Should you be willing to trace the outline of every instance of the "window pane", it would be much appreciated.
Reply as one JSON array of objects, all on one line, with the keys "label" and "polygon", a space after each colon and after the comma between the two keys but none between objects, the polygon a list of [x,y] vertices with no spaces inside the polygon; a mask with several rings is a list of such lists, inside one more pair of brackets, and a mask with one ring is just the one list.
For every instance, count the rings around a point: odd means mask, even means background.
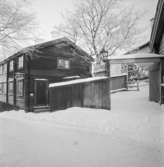
[{"label": "window pane", "polygon": [[6,94],[6,83],[4,82],[2,83],[0,83],[0,90],[1,94]]},{"label": "window pane", "polygon": [[2,65],[0,65],[0,76],[2,73]]},{"label": "window pane", "polygon": [[18,58],[18,69],[23,68],[23,56],[22,56]]},{"label": "window pane", "polygon": [[9,84],[9,90],[8,90],[10,95],[13,95],[13,81],[10,81]]},{"label": "window pane", "polygon": [[3,94],[6,94],[6,83],[3,83]]},{"label": "window pane", "polygon": [[69,69],[69,61],[67,59],[65,62],[65,68]]},{"label": "window pane", "polygon": [[17,90],[16,88],[17,92],[17,96],[23,96],[23,79],[21,80],[17,80]]},{"label": "window pane", "polygon": [[2,94],[2,83],[0,83],[0,94]]},{"label": "window pane", "polygon": [[3,73],[6,74],[7,72],[7,64],[4,64],[3,67]]},{"label": "window pane", "polygon": [[13,59],[11,62],[10,60],[9,69],[11,71],[13,71],[14,64]]}]

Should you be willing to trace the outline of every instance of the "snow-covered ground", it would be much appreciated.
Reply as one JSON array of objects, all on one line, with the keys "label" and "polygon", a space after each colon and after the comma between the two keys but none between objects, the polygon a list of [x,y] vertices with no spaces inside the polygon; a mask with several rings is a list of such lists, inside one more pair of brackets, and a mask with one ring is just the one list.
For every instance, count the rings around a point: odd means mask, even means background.
[{"label": "snow-covered ground", "polygon": [[140,91],[128,91],[112,94],[112,110],[108,111],[106,110],[83,108],[71,108],[66,110],[50,113],[26,113],[23,111],[13,111],[0,113],[0,167],[52,167],[85,167],[146,167],[160,167],[164,166],[164,107],[156,103],[150,102],[148,100],[148,89],[145,85]]}]

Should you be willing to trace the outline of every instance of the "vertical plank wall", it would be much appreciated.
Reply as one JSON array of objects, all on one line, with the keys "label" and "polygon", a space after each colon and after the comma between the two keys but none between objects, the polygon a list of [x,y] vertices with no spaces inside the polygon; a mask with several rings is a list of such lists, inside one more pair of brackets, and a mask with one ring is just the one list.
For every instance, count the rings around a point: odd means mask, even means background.
[{"label": "vertical plank wall", "polygon": [[104,80],[100,80],[94,81],[81,83],[69,85],[67,85],[59,87],[51,87],[49,90],[49,98],[51,109],[52,110],[57,110],[64,109],[70,107],[89,107],[93,108],[110,109],[110,90],[109,83],[108,79],[102,79]]}]

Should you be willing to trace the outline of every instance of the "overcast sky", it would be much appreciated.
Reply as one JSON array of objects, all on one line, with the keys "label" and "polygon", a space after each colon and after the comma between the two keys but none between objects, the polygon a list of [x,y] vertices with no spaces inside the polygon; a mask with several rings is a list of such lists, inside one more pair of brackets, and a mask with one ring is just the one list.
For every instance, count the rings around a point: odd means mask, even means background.
[{"label": "overcast sky", "polygon": [[[51,32],[54,25],[56,25],[60,24],[63,20],[61,15],[67,10],[72,10],[74,9],[74,5],[77,0],[36,0],[32,2],[33,7],[37,17],[38,22],[39,22],[42,33],[46,39],[47,40],[51,39],[50,38],[50,32]],[[144,17],[145,23],[142,24],[148,24],[149,21],[154,15],[157,3],[158,0],[123,0],[121,0],[126,2],[124,3],[129,3],[129,5],[134,5],[139,12],[144,10],[146,11],[146,15]]]}]

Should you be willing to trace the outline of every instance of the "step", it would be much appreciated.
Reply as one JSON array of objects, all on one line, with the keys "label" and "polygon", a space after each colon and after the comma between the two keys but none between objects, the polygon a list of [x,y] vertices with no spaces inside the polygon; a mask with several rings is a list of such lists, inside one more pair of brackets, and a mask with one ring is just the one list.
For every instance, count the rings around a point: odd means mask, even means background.
[{"label": "step", "polygon": [[50,106],[34,106],[33,108],[33,112],[46,112],[51,111],[51,110]]}]

